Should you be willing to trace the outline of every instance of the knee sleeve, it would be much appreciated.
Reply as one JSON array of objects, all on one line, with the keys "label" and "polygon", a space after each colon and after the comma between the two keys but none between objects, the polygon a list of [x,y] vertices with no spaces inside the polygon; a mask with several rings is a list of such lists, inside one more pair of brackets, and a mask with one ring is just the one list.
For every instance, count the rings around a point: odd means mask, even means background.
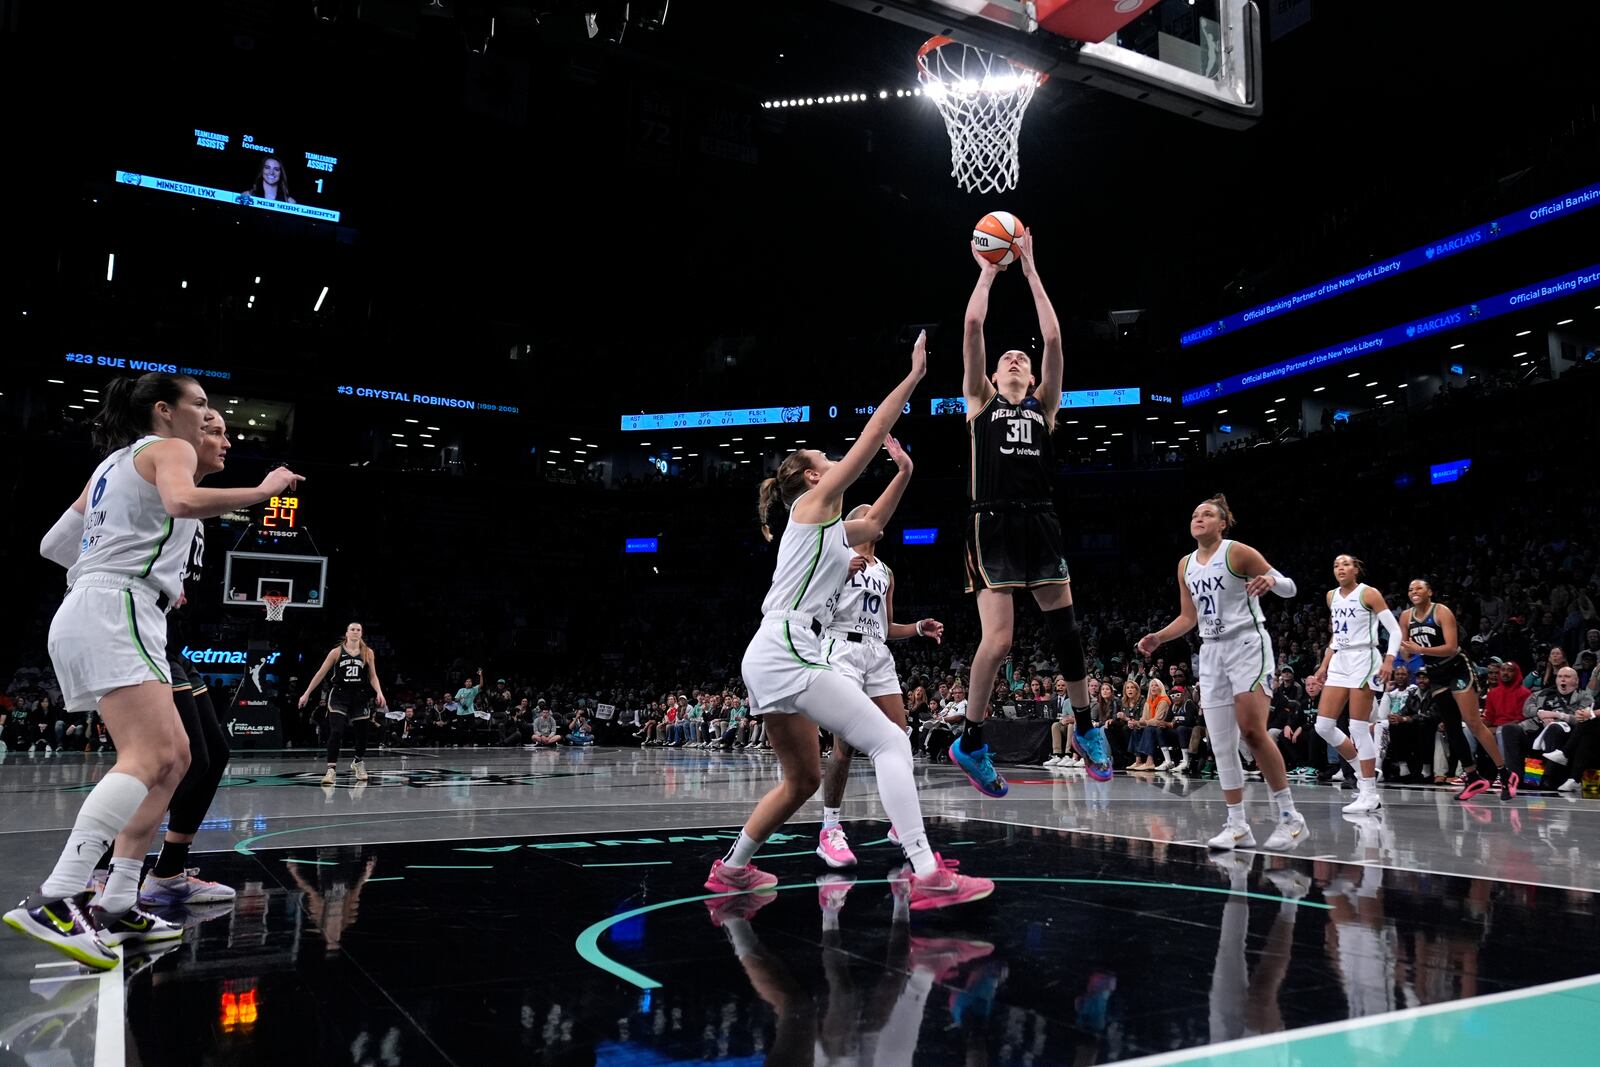
[{"label": "knee sleeve", "polygon": [[1356,749],[1358,760],[1375,760],[1377,756],[1377,747],[1373,734],[1372,723],[1353,718],[1349,722],[1350,734]]},{"label": "knee sleeve", "polygon": [[1075,609],[1071,604],[1057,609],[1043,613],[1047,629],[1058,660],[1058,669],[1068,682],[1082,681],[1086,676],[1081,630],[1076,620]]},{"label": "knee sleeve", "polygon": [[1315,725],[1316,733],[1332,748],[1339,749],[1348,739],[1347,735],[1338,727],[1336,719],[1325,716],[1318,716]]},{"label": "knee sleeve", "polygon": [[1205,708],[1203,713],[1217,768],[1219,781],[1224,789],[1242,789],[1244,784],[1243,767],[1239,749],[1241,738],[1232,706],[1217,709]]}]

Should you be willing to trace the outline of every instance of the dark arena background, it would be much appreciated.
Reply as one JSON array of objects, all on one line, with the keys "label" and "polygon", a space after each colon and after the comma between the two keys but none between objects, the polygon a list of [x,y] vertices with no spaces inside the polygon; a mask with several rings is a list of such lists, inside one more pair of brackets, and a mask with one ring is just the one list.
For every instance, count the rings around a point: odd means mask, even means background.
[{"label": "dark arena background", "polygon": [[[1590,1011],[1600,1004],[1600,670],[1600,81],[1595,10],[1569,3],[1497,18],[1464,7],[1299,0],[744,2],[725,0],[225,0],[151,6],[0,0],[0,85],[6,93],[0,383],[7,625],[0,629],[0,895],[29,915],[91,792],[128,753],[96,710],[66,706],[49,635],[67,583],[39,544],[103,459],[90,431],[116,380],[155,371],[192,377],[232,446],[207,487],[250,487],[284,464],[304,481],[207,519],[172,658],[208,691],[230,753],[185,862],[226,901],[143,907],[172,937],[113,945],[103,968],[0,930],[0,1066],[336,1064],[1305,1065],[1594,1060]],[[928,910],[881,800],[875,761],[857,753],[840,807],[854,865],[825,862],[833,821],[818,793],[755,853],[777,886],[719,889],[703,872],[733,854],[757,800],[809,779],[784,774],[741,668],[779,558],[757,521],[757,486],[800,448],[844,458],[908,368],[923,330],[928,367],[893,428],[916,471],[875,552],[893,569],[896,621],[941,620],[944,637],[893,640],[917,795],[942,876],[992,879],[986,899]],[[974,223],[993,210],[1019,217],[1060,321],[1064,395],[1045,456],[1109,781],[1076,751],[1055,678],[1072,670],[1035,598],[1017,589],[1014,636],[996,681],[971,676],[982,631],[966,578],[975,441],[963,428],[963,342]],[[1239,537],[1299,586],[1294,597],[1262,596],[1267,759],[1245,758],[1244,805],[1265,840],[1275,752],[1305,821],[1293,848],[1215,847],[1229,761],[1200,726],[1201,641],[1194,630],[1138,650],[1182,608],[1174,565],[1196,550],[1190,516],[1223,492]],[[1420,578],[1455,616],[1460,685],[1432,694],[1411,651],[1375,701],[1375,792],[1316,729],[1336,556],[1348,553],[1398,617]],[[942,109],[1012,94],[1047,72],[1021,120],[1014,188],[960,188]],[[381,691],[363,763],[326,764],[330,692],[311,680],[357,621]],[[1051,342],[1019,263],[994,278],[986,328],[989,365],[1014,348],[1044,368]],[[1010,792],[989,796],[951,761],[968,700],[993,706],[981,735]],[[992,80],[919,77],[918,48],[935,34],[1002,59]],[[872,504],[897,471],[880,450],[843,504]],[[839,765],[842,740],[817,730],[821,769]],[[1462,745],[1461,707],[1488,727]]]}]

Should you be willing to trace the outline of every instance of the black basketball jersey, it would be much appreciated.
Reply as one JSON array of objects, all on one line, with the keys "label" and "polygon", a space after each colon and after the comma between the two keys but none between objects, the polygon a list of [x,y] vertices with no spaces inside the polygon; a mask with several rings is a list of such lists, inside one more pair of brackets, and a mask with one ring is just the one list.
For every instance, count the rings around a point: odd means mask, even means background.
[{"label": "black basketball jersey", "polygon": [[180,574],[181,580],[185,583],[198,580],[201,576],[204,557],[205,541],[205,529],[203,521],[197,526]]},{"label": "black basketball jersey", "polygon": [[349,653],[342,644],[339,649],[339,656],[333,671],[333,683],[337,688],[345,690],[355,690],[367,685],[367,665],[364,658],[359,652],[354,654]]},{"label": "black basketball jersey", "polygon": [[[1408,637],[1410,641],[1424,648],[1437,648],[1445,643],[1442,630],[1436,619],[1437,605],[1433,605],[1425,618],[1418,618],[1414,609],[1408,627]],[[1461,656],[1457,655],[1444,659],[1430,657],[1424,659],[1424,664],[1430,671],[1430,675],[1439,669],[1455,665]]]},{"label": "black basketball jersey", "polygon": [[1050,503],[1053,499],[1052,479],[1055,467],[1049,427],[1043,413],[1031,398],[1018,405],[1013,405],[996,393],[968,423],[971,451],[971,467],[969,479],[969,500],[973,503]]},{"label": "black basketball jersey", "polygon": [[[203,521],[197,526],[180,574],[180,580],[184,586],[186,595],[191,583],[197,583],[200,577],[204,558],[205,528]],[[183,606],[174,605],[166,616],[169,658],[179,653],[186,640],[185,619],[188,611]]]}]

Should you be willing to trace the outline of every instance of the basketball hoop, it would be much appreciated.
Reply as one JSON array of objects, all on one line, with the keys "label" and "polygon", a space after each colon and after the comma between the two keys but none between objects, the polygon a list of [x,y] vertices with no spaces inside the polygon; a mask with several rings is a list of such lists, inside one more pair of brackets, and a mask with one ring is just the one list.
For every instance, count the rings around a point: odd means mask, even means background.
[{"label": "basketball hoop", "polygon": [[1019,171],[1019,134],[1024,114],[1037,88],[1049,77],[990,52],[937,35],[925,42],[917,52],[918,74],[925,95],[935,104],[944,120],[951,143],[952,175],[964,191],[982,193],[1005,191],[1015,187]]},{"label": "basketball hoop", "polygon": [[266,620],[270,622],[279,622],[283,621],[285,611],[290,601],[290,597],[281,595],[268,595],[260,597],[265,606]]}]

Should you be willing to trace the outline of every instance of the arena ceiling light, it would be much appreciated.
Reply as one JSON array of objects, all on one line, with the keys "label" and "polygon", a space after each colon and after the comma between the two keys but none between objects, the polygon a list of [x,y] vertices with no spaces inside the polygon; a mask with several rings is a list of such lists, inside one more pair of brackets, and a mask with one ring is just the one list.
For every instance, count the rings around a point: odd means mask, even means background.
[{"label": "arena ceiling light", "polygon": [[1532,329],[1516,332],[1515,336],[1520,337],[1531,335]]},{"label": "arena ceiling light", "polygon": [[1514,353],[1512,358],[1517,358],[1524,357],[1528,355],[1528,351],[1519,351],[1521,352]]},{"label": "arena ceiling light", "polygon": [[1376,380],[1371,382],[1365,383],[1365,387],[1375,387],[1379,384]]},{"label": "arena ceiling light", "polygon": [[1287,397],[1278,397],[1280,398],[1275,398],[1274,403],[1282,403],[1286,401]]},{"label": "arena ceiling light", "polygon": [[1264,420],[1268,423],[1274,423],[1279,420],[1275,417]]},{"label": "arena ceiling light", "polygon": [[1465,342],[1461,342],[1450,346],[1450,350],[1453,351],[1458,350],[1465,347]]},{"label": "arena ceiling light", "polygon": [[1157,421],[1159,418],[1159,416],[1152,415],[1147,417],[1145,421]]},{"label": "arena ceiling light", "polygon": [[1373,399],[1382,399],[1386,398],[1390,394],[1377,394]]},{"label": "arena ceiling light", "polygon": [[1220,415],[1229,413],[1229,409],[1219,409],[1216,413]]},{"label": "arena ceiling light", "polygon": [[1326,390],[1326,386],[1319,386],[1312,389],[1313,393],[1319,393]]},{"label": "arena ceiling light", "polygon": [[442,428],[435,426],[431,426],[431,425],[427,427],[428,430],[438,432]]},{"label": "arena ceiling light", "polygon": [[313,311],[316,312],[320,311],[322,305],[329,291],[329,286],[325,285],[321,289],[320,293],[314,304]]},{"label": "arena ceiling light", "polygon": [[115,252],[108,253],[108,258],[106,272],[106,281],[109,282],[114,279],[115,261]]},{"label": "arena ceiling light", "polygon": [[1352,379],[1359,376],[1361,372],[1358,371],[1347,374],[1347,379]]},{"label": "arena ceiling light", "polygon": [[[1558,326],[1562,326],[1573,323],[1575,320],[1571,318],[1560,320],[1555,324]],[[110,280],[109,275],[108,276],[108,280]]]},{"label": "arena ceiling light", "polygon": [[408,417],[404,421],[409,424],[419,424],[420,420],[413,418]]}]

